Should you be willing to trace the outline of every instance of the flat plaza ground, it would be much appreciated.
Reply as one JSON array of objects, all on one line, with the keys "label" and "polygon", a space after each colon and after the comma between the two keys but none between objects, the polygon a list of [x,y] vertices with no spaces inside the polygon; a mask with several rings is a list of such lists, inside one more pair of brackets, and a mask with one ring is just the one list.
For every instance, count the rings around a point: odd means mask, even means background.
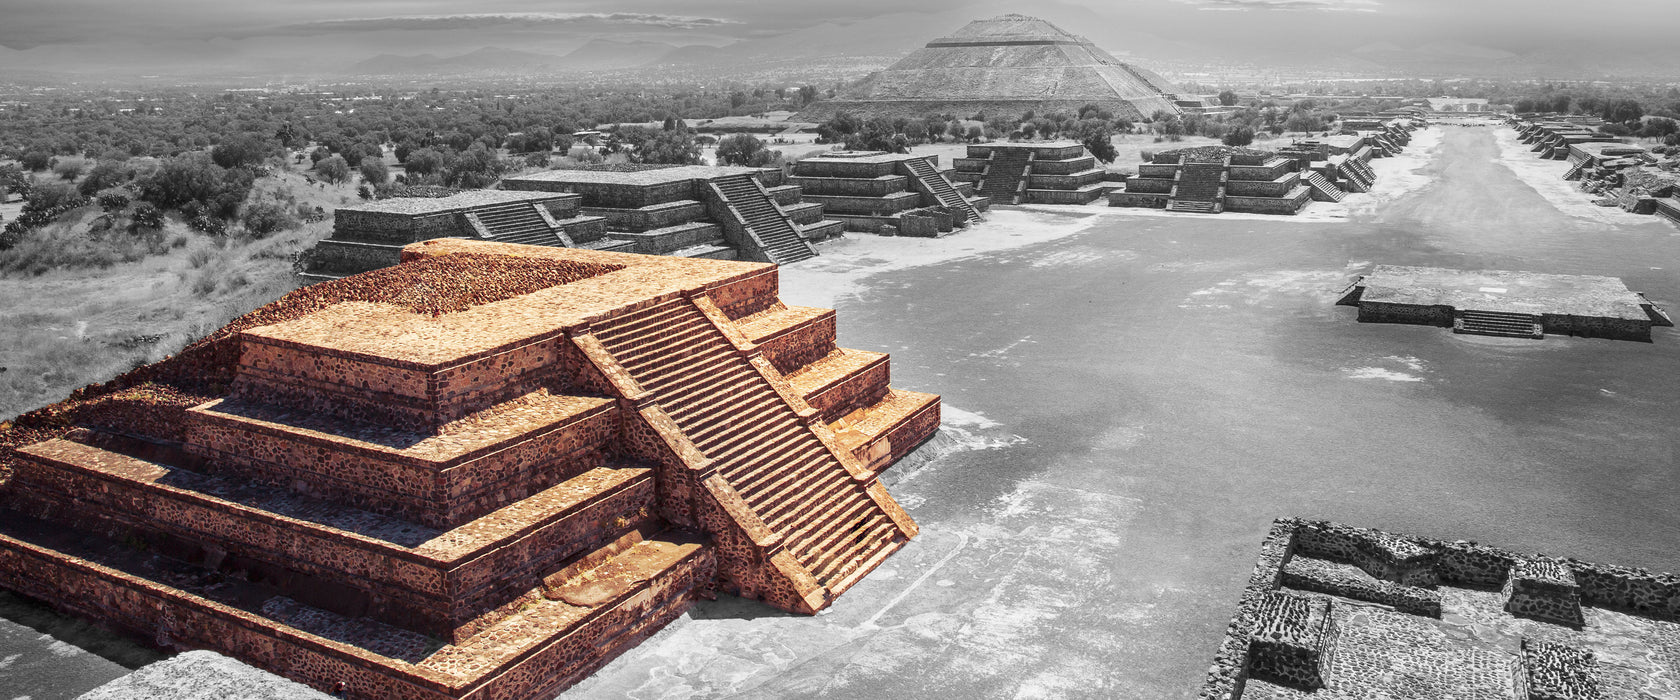
[{"label": "flat plaza ground", "polygon": [[[1454,335],[1442,328],[1356,323],[1356,309],[1332,305],[1353,277],[1377,263],[1614,276],[1672,311],[1680,308],[1680,231],[1654,218],[1601,209],[1560,179],[1566,163],[1534,160],[1507,129],[1451,126],[1420,134],[1406,156],[1376,161],[1378,189],[1303,217],[1177,215],[1097,206],[998,208],[985,225],[937,241],[852,235],[821,246],[822,256],[781,271],[786,302],[838,308],[843,346],[891,352],[894,385],[944,395],[943,432],[884,478],[923,528],[920,536],[819,616],[794,616],[729,597],[701,605],[564,695],[568,698],[1193,698],[1274,517],[1293,515],[1668,571],[1680,571],[1680,420],[1680,332],[1657,328],[1654,343],[1558,338],[1535,341]],[[70,698],[123,670],[87,651],[101,639],[1,602],[0,697]]]},{"label": "flat plaza ground", "polygon": [[1176,216],[1096,207],[999,208],[981,228],[934,241],[850,236],[782,274],[785,301],[838,308],[843,346],[892,352],[894,385],[944,395],[945,432],[886,479],[922,527],[922,535],[819,617],[794,617],[730,598],[703,605],[566,694],[566,698],[1193,698],[1274,517],[1292,515],[1680,572],[1680,411],[1680,332],[1657,328],[1653,343],[1551,337],[1536,341],[1454,335],[1444,328],[1356,323],[1356,309],[1332,305],[1352,277],[1377,263],[1614,276],[1671,310],[1680,306],[1680,231],[1658,220],[1595,207],[1560,178],[1568,164],[1533,159],[1507,129],[1450,126],[1419,135],[1405,157],[1376,161],[1378,189],[1307,217]]}]

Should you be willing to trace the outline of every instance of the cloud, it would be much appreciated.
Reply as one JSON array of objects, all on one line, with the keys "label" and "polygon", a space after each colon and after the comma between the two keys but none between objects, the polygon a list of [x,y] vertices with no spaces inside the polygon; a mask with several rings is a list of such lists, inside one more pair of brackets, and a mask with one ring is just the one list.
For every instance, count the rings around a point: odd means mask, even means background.
[{"label": "cloud", "polygon": [[1203,11],[1234,11],[1243,12],[1257,10],[1339,12],[1358,12],[1369,13],[1376,12],[1381,3],[1376,0],[1172,0],[1180,4],[1192,5]]},{"label": "cloud", "polygon": [[740,22],[718,18],[646,13],[566,13],[544,12],[502,12],[498,13],[476,13],[409,15],[318,20],[289,26],[288,30],[304,32],[349,32],[395,30],[450,30],[515,25],[527,27],[566,25],[617,25],[676,30],[714,29]]}]

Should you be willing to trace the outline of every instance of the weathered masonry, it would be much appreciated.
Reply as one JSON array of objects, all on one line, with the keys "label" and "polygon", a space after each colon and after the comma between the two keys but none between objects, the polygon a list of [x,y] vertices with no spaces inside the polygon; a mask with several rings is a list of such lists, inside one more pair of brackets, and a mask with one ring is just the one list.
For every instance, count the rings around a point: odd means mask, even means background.
[{"label": "weathered masonry", "polygon": [[353,699],[550,698],[687,610],[696,598],[727,592],[807,615],[826,607],[917,534],[917,526],[880,483],[878,475],[938,430],[939,397],[891,387],[887,354],[838,347],[834,312],[780,302],[776,265],[444,239],[410,245],[398,266],[302,288],[177,356],[23,417],[7,430],[0,496],[0,586],[172,647],[210,649],[324,690],[342,681]]},{"label": "weathered masonry", "polygon": [[1672,661],[1680,652],[1680,576],[1517,552],[1464,541],[1442,541],[1312,520],[1277,519],[1261,546],[1260,557],[1199,696],[1205,700],[1250,700],[1319,697],[1425,699],[1455,697],[1580,700],[1650,696],[1641,689],[1672,689]]},{"label": "weathered masonry", "polygon": [[1120,188],[1120,183],[1107,180],[1106,171],[1081,143],[1071,141],[1019,143],[997,142],[967,146],[966,158],[955,159],[953,179],[970,183],[992,202],[999,204],[1086,204],[1100,199],[1112,189]]},{"label": "weathered masonry", "polygon": [[939,169],[937,157],[867,151],[832,151],[794,162],[790,185],[798,188],[804,199],[820,206],[827,216],[844,224],[846,230],[875,233],[890,231],[896,235],[933,237],[980,221],[991,200],[975,194],[973,186],[956,179],[951,171]]}]

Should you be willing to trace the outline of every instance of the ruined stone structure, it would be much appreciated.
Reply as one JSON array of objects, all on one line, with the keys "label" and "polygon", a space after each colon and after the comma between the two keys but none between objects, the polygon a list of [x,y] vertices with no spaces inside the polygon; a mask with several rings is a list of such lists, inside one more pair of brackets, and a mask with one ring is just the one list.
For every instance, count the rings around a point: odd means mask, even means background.
[{"label": "ruined stone structure", "polygon": [[816,255],[809,242],[839,234],[843,223],[827,218],[821,202],[804,202],[798,185],[784,184],[780,169],[696,166],[656,167],[626,171],[619,165],[604,168],[550,171],[503,179],[502,189],[526,192],[568,192],[581,196],[583,214],[605,218],[607,239],[629,242],[628,252],[749,260],[786,264]]},{"label": "ruined stone structure", "polygon": [[1619,138],[1601,133],[1590,127],[1573,122],[1536,120],[1520,123],[1518,127],[1519,137],[1522,143],[1532,145],[1532,151],[1547,159],[1562,160],[1569,158],[1571,146],[1588,143],[1613,143],[1620,142]]},{"label": "ruined stone structure", "polygon": [[1003,204],[1086,204],[1100,199],[1111,189],[1119,187],[1119,183],[1106,180],[1106,171],[1081,143],[1073,141],[1016,143],[998,142],[967,146],[966,158],[955,159],[953,178],[970,183],[993,202]]},{"label": "ruined stone structure", "polygon": [[1085,104],[1095,104],[1121,117],[1137,120],[1161,111],[1172,115],[1205,106],[1205,100],[1184,92],[1151,71],[1122,62],[1084,38],[1069,33],[1042,19],[1016,14],[973,21],[951,35],[933,41],[884,70],[867,77],[843,91],[836,99],[815,103],[799,114],[798,120],[821,122],[843,111],[870,116],[918,117],[933,113],[969,118],[979,113],[1019,115],[1031,110],[1043,114],[1059,111],[1075,113]]},{"label": "ruined stone structure", "polygon": [[1644,695],[1638,689],[1665,687],[1673,667],[1652,660],[1680,656],[1680,577],[1575,560],[1526,555],[1465,541],[1449,542],[1289,517],[1275,522],[1262,545],[1260,557],[1199,696],[1205,700],[1348,698],[1516,697],[1520,700],[1590,699]]},{"label": "ruined stone structure", "polygon": [[1452,328],[1454,333],[1540,339],[1547,333],[1651,342],[1651,327],[1674,325],[1666,313],[1642,294],[1630,291],[1617,278],[1502,271],[1468,271],[1423,267],[1377,265],[1371,274],[1357,278],[1336,303],[1358,307],[1359,322],[1425,324]]},{"label": "ruined stone structure", "polygon": [[1125,190],[1108,193],[1109,206],[1165,209],[1171,211],[1201,213],[1219,213],[1225,211],[1276,214],[1295,214],[1318,196],[1338,202],[1343,193],[1316,171],[1301,170],[1301,160],[1283,157],[1274,152],[1219,146],[1163,151],[1138,166],[1138,174],[1125,182]]},{"label": "ruined stone structure", "polygon": [[477,190],[437,198],[421,197],[396,198],[340,208],[334,212],[334,233],[301,256],[303,276],[310,281],[333,279],[396,264],[405,245],[442,236],[534,245],[576,247],[617,250],[629,245],[605,237],[605,219],[580,213],[581,198],[566,194]]},{"label": "ruined stone structure", "polygon": [[790,184],[849,231],[880,233],[888,229],[896,235],[933,237],[980,221],[991,200],[975,196],[975,188],[939,167],[937,157],[873,151],[833,151],[794,162]]},{"label": "ruined stone structure", "polygon": [[303,288],[170,358],[23,417],[0,433],[0,585],[169,647],[210,649],[324,690],[342,681],[353,699],[549,698],[660,628],[700,598],[722,591],[806,615],[824,608],[918,532],[876,476],[938,429],[939,397],[892,388],[887,355],[837,347],[834,311],[782,304],[775,265],[441,239],[410,245],[398,266]]},{"label": "ruined stone structure", "polygon": [[[1301,171],[1315,173],[1325,182],[1346,193],[1368,193],[1375,183],[1376,174],[1368,163],[1374,158],[1390,154],[1387,150],[1373,147],[1374,140],[1363,135],[1346,133],[1317,139],[1298,141],[1279,151],[1279,155],[1296,160]],[[1318,201],[1339,201],[1340,197],[1328,187],[1313,185],[1313,198]]]}]

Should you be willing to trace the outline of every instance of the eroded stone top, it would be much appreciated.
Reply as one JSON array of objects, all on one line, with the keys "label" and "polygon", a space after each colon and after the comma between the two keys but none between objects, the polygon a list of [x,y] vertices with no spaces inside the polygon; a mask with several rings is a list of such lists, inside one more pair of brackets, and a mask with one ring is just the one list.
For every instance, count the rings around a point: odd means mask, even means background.
[{"label": "eroded stone top", "polygon": [[1616,278],[1590,275],[1564,275],[1515,271],[1483,270],[1470,271],[1428,267],[1378,265],[1362,282],[1365,288],[1360,301],[1417,305],[1445,305],[1462,310],[1499,311],[1533,314],[1547,313],[1641,320],[1650,318],[1641,306],[1641,299]]}]

